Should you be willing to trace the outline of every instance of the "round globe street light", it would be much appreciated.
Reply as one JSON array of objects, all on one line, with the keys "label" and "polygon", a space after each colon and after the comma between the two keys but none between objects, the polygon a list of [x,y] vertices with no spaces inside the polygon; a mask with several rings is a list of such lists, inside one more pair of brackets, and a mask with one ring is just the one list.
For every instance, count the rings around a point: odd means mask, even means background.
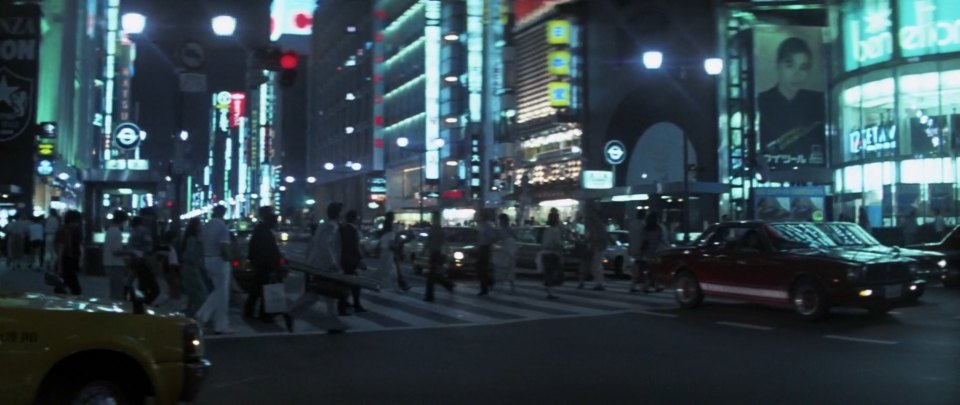
[{"label": "round globe street light", "polygon": [[360,171],[362,168],[362,164],[357,162],[355,162],[350,165],[350,167],[355,171]]},{"label": "round globe street light", "polygon": [[433,140],[433,146],[438,149],[443,148],[445,145],[445,140],[442,138],[437,138]]},{"label": "round globe street light", "polygon": [[281,185],[280,187],[279,185],[279,191],[281,191],[282,192],[287,190],[286,186]]},{"label": "round globe street light", "polygon": [[181,130],[179,134],[179,138],[183,141],[187,141],[189,139],[189,135],[188,131],[184,130]]},{"label": "round globe street light", "polygon": [[311,205],[311,206],[316,204],[316,200],[314,199],[308,199],[305,201],[306,205]]},{"label": "round globe street light", "polygon": [[328,171],[332,171],[335,167],[336,166],[332,163],[328,162],[324,164],[324,169]]},{"label": "round globe street light", "polygon": [[312,184],[316,182],[316,178],[312,176],[311,176],[306,179],[307,183],[308,183]]},{"label": "round globe street light", "polygon": [[406,137],[400,137],[398,138],[397,138],[396,142],[399,147],[404,148],[408,146],[409,144],[409,139]]},{"label": "round globe street light", "polygon": [[293,183],[295,182],[295,178],[292,176],[286,176],[284,180],[288,183]]},{"label": "round globe street light", "polygon": [[663,56],[662,52],[656,51],[648,51],[643,53],[642,57],[643,65],[648,69],[658,69],[662,66],[663,60]]},{"label": "round globe street light", "polygon": [[704,64],[703,64],[705,72],[709,75],[715,76],[721,74],[723,70],[724,64],[723,60],[719,58],[709,58],[704,60]]},{"label": "round globe street light", "polygon": [[122,16],[121,21],[122,30],[129,34],[140,34],[144,31],[146,23],[146,18],[144,15],[137,13],[127,13]]},{"label": "round globe street light", "polygon": [[237,22],[235,18],[230,16],[224,15],[220,15],[212,18],[211,23],[214,33],[218,36],[232,36],[235,31]]}]

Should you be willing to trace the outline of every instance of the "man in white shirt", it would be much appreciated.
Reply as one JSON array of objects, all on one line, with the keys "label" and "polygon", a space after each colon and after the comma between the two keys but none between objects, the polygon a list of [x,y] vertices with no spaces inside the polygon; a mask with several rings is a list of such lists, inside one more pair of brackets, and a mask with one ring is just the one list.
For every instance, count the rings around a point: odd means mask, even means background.
[{"label": "man in white shirt", "polygon": [[201,241],[203,245],[205,267],[214,286],[213,290],[196,314],[196,318],[202,325],[212,320],[214,334],[228,334],[233,332],[229,329],[229,319],[228,315],[231,272],[229,263],[230,257],[230,237],[229,230],[223,219],[226,213],[226,207],[218,205],[212,210],[212,217],[203,227],[201,234]]},{"label": "man in white shirt", "polygon": [[110,298],[117,300],[123,300],[127,274],[126,265],[121,255],[117,254],[123,250],[123,244],[122,227],[127,218],[126,212],[121,211],[115,211],[111,224],[106,231],[103,249],[103,264],[107,275],[109,279],[109,284]]},{"label": "man in white shirt", "polygon": [[[327,219],[319,227],[309,244],[307,263],[312,267],[322,272],[342,274],[340,262],[341,245],[339,227],[339,220],[342,209],[342,203],[333,202],[327,206]],[[327,329],[330,334],[342,333],[346,329],[346,325],[339,319],[338,300],[345,300],[351,292],[349,288],[341,284],[322,280],[310,282],[305,286],[303,295],[291,306],[289,313],[297,317],[308,310],[323,295],[326,299],[328,315],[331,321]]]}]

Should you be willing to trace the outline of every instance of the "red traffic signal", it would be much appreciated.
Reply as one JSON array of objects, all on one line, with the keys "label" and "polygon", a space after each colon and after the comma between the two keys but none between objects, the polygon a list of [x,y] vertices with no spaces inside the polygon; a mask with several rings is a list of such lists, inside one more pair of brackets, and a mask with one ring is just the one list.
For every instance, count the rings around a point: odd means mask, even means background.
[{"label": "red traffic signal", "polygon": [[298,64],[299,56],[296,52],[292,51],[287,51],[282,54],[279,59],[279,63],[281,68],[290,70],[291,69],[296,69]]}]

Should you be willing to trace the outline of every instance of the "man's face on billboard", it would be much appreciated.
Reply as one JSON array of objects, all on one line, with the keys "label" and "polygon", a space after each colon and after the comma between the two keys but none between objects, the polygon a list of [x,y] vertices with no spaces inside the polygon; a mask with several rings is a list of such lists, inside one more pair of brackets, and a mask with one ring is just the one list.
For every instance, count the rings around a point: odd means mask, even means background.
[{"label": "man's face on billboard", "polygon": [[810,72],[811,66],[810,56],[805,53],[796,53],[779,61],[778,66],[779,83],[783,86],[796,90],[802,87],[806,82]]}]

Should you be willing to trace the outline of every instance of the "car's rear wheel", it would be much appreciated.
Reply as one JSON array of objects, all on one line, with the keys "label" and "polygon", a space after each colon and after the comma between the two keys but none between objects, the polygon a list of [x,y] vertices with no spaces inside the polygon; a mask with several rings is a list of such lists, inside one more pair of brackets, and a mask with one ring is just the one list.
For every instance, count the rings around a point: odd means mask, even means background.
[{"label": "car's rear wheel", "polygon": [[698,280],[692,273],[685,271],[675,275],[674,284],[675,298],[678,304],[683,308],[688,309],[697,307],[702,303],[704,296]]},{"label": "car's rear wheel", "polygon": [[816,282],[808,279],[802,279],[795,283],[791,291],[791,299],[795,312],[801,319],[808,320],[817,320],[823,318],[827,312],[828,307],[823,290]]}]

